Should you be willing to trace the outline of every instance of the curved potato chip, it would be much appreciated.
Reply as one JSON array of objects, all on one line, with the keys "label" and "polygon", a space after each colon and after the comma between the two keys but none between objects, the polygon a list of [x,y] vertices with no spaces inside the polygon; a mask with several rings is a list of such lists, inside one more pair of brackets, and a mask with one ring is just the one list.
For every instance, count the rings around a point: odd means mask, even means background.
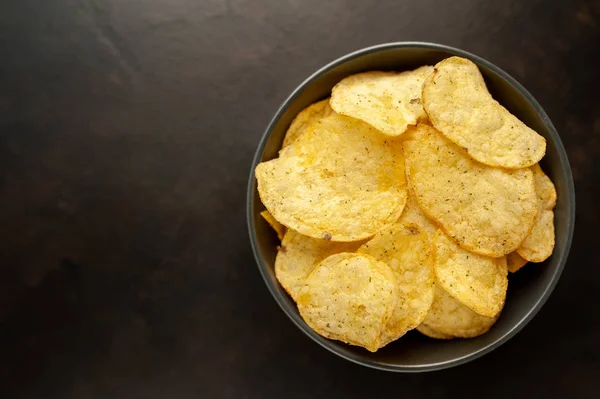
[{"label": "curved potato chip", "polygon": [[431,336],[429,333],[433,332],[443,337],[448,337],[471,338],[484,334],[489,330],[499,317],[500,311],[493,317],[489,317],[478,314],[453,297],[443,289],[436,285],[434,300],[432,305],[424,321],[418,328],[419,331]]},{"label": "curved potato chip", "polygon": [[556,204],[557,194],[554,185],[550,179],[542,170],[538,163],[531,167],[534,177],[535,181],[535,185],[539,206],[541,209],[550,210],[554,208]]},{"label": "curved potato chip", "polygon": [[420,325],[416,327],[417,331],[418,331],[422,334],[431,338],[448,340],[454,338],[454,336],[446,334],[441,333],[435,330],[428,325],[421,323]]},{"label": "curved potato chip", "polygon": [[458,57],[450,57],[437,64],[434,71],[425,81],[423,87],[423,105],[434,127],[455,143],[464,149],[471,157],[484,164],[509,168],[521,168],[530,166],[536,163],[544,156],[546,149],[545,139],[514,116],[495,100],[488,91],[483,78],[477,66],[469,60]]},{"label": "curved potato chip", "polygon": [[374,353],[381,345],[381,332],[396,305],[398,298],[398,284],[391,269],[385,264],[368,255],[341,253],[330,256],[315,267],[306,280],[299,294],[297,303],[300,314],[308,325],[315,331],[325,337],[364,347]]},{"label": "curved potato chip", "polygon": [[378,133],[374,128],[359,120],[337,114],[333,114],[311,125],[295,142],[281,151],[279,158],[258,164],[255,173],[258,183],[258,190],[263,204],[280,223],[305,235],[336,241],[355,241],[370,237],[382,229],[398,220],[406,201],[406,181],[404,173],[404,160],[399,142]]},{"label": "curved potato chip", "polygon": [[523,259],[516,251],[507,255],[507,268],[509,272],[514,273],[516,272],[528,263],[527,259]]},{"label": "curved potato chip", "polygon": [[399,299],[396,307],[382,332],[381,341],[381,347],[397,339],[420,324],[425,317],[433,299],[433,288],[434,282],[432,250],[428,237],[417,225],[396,223],[390,227],[377,233],[372,239],[364,244],[358,249],[357,253],[370,255],[390,266],[399,285]]},{"label": "curved potato chip", "polygon": [[292,230],[288,230],[283,239],[275,261],[275,273],[276,277],[282,286],[296,302],[298,294],[304,283],[307,277],[317,264],[330,255],[343,252],[355,252],[363,242],[353,242],[347,243],[322,240],[302,235]]},{"label": "curved potato chip", "polygon": [[270,226],[274,229],[277,234],[279,240],[283,240],[283,238],[286,232],[286,227],[281,224],[266,210],[260,213],[260,214]]},{"label": "curved potato chip", "polygon": [[526,238],[517,250],[518,254],[528,261],[538,263],[543,261],[551,256],[555,245],[554,212],[551,210],[540,210],[535,224],[531,233]]},{"label": "curved potato chip", "polygon": [[495,257],[500,257],[517,249],[533,227],[537,211],[533,172],[529,169],[509,170],[491,167],[475,162],[459,148],[434,129],[426,125],[421,124],[412,130],[410,138],[404,141],[407,175],[418,202],[425,214],[441,225],[445,232],[458,241],[462,247],[479,254]]},{"label": "curved potato chip", "polygon": [[390,136],[397,136],[403,134],[409,125],[414,125],[426,116],[421,103],[423,81],[434,69],[430,66],[423,66],[413,71],[401,72],[391,72],[373,71],[361,73],[347,77],[341,81],[332,89],[331,106],[337,113],[360,119],[368,123],[383,133]]},{"label": "curved potato chip", "polygon": [[430,237],[438,230],[438,226],[431,219],[425,215],[418,204],[413,192],[409,187],[407,201],[405,207],[401,216],[398,222],[405,223],[413,223],[419,226]]},{"label": "curved potato chip", "polygon": [[286,133],[283,141],[282,148],[286,147],[298,138],[306,129],[312,123],[332,114],[333,112],[329,104],[329,98],[310,105],[301,111],[294,119],[291,123]]},{"label": "curved potato chip", "polygon": [[508,282],[506,257],[493,258],[469,252],[461,248],[440,230],[434,236],[433,244],[435,257],[434,269],[437,280],[444,290],[477,313],[485,316],[492,317],[499,313],[504,304]]}]

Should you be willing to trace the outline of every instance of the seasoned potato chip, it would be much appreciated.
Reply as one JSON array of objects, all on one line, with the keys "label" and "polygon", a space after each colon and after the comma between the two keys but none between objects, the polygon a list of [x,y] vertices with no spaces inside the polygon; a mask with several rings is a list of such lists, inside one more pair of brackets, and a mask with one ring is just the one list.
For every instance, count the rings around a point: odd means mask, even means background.
[{"label": "seasoned potato chip", "polygon": [[535,180],[535,186],[538,199],[538,205],[541,209],[550,210],[554,208],[556,203],[557,196],[556,191],[554,185],[550,179],[542,170],[538,163],[530,168],[533,172]]},{"label": "seasoned potato chip", "polygon": [[451,335],[441,333],[435,330],[428,325],[423,323],[420,324],[420,325],[415,328],[422,334],[435,339],[442,339],[447,340],[455,338]]},{"label": "seasoned potato chip", "polygon": [[478,336],[487,332],[496,321],[499,316],[501,308],[494,317],[489,317],[478,314],[457,300],[442,288],[436,285],[434,300],[432,305],[424,321],[418,328],[419,331],[434,338],[439,338],[435,334],[439,335],[441,339],[448,339],[449,337],[470,338]]},{"label": "seasoned potato chip", "polygon": [[506,257],[494,258],[472,253],[461,248],[440,230],[434,236],[433,244],[434,250],[434,269],[437,280],[442,288],[454,297],[477,313],[486,316],[493,317],[503,308],[508,283],[507,274],[507,264]]},{"label": "seasoned potato chip", "polygon": [[466,249],[479,254],[495,257],[499,257],[516,250],[532,229],[537,211],[533,172],[529,169],[509,170],[491,167],[475,162],[463,151],[445,138],[433,128],[426,125],[421,124],[411,131],[409,139],[404,141],[407,175],[421,209]]},{"label": "seasoned potato chip", "polygon": [[477,161],[488,165],[509,168],[521,168],[530,166],[536,163],[544,156],[546,149],[546,140],[510,113],[491,96],[487,89],[483,78],[477,66],[469,60],[458,57],[450,57],[437,64],[434,71],[425,81],[423,87],[423,105],[433,126],[462,148]]},{"label": "seasoned potato chip", "polygon": [[406,183],[402,150],[399,142],[378,133],[374,128],[359,120],[337,114],[333,114],[311,125],[295,142],[281,151],[279,158],[258,164],[255,171],[260,196],[263,203],[275,218],[284,225],[308,236],[336,241],[355,241],[370,237],[382,229],[398,220],[406,201]]},{"label": "seasoned potato chip", "polygon": [[515,251],[507,255],[507,268],[509,272],[514,273],[516,272],[528,263],[528,261],[524,259]]},{"label": "seasoned potato chip", "polygon": [[381,333],[398,301],[398,284],[391,269],[385,264],[370,256],[362,254],[341,253],[330,256],[315,267],[306,280],[299,294],[297,303],[300,314],[308,325],[315,331],[325,337],[364,347],[374,353],[381,345]]},{"label": "seasoned potato chip", "polygon": [[537,199],[538,212],[534,226],[531,232],[525,239],[517,250],[518,254],[522,256],[527,261],[539,263],[545,260],[552,254],[555,243],[554,218],[554,214],[552,210],[556,203],[556,191],[552,182],[544,173],[538,163],[531,168],[534,174]]},{"label": "seasoned potato chip", "polygon": [[395,136],[403,134],[409,125],[415,125],[417,121],[426,117],[421,102],[423,81],[434,69],[430,66],[424,66],[413,71],[401,72],[388,72],[374,71],[361,73],[347,77],[337,84],[332,90],[331,107],[338,113],[360,119],[368,123],[386,135]]},{"label": "seasoned potato chip", "polygon": [[536,222],[532,231],[526,238],[517,250],[518,254],[528,261],[538,263],[544,261],[552,254],[555,243],[554,216],[554,212],[551,210],[540,210]]},{"label": "seasoned potato chip", "polygon": [[282,240],[285,234],[286,230],[285,226],[284,226],[277,221],[267,210],[264,211],[260,213],[260,214],[275,231],[276,232],[279,239]]},{"label": "seasoned potato chip", "polygon": [[398,222],[405,223],[413,223],[419,226],[430,237],[437,231],[438,227],[431,219],[425,215],[418,204],[413,192],[409,187],[407,201],[405,207],[401,216]]},{"label": "seasoned potato chip", "polygon": [[275,261],[275,275],[282,286],[296,302],[298,293],[304,282],[307,277],[317,264],[330,255],[343,252],[355,252],[363,242],[352,242],[348,243],[328,241],[305,236],[292,230],[288,230],[283,239]]},{"label": "seasoned potato chip", "polygon": [[428,237],[416,224],[406,224],[396,223],[390,227],[377,233],[372,239],[364,244],[358,249],[358,253],[370,255],[390,266],[399,285],[399,301],[382,333],[381,340],[381,347],[397,339],[421,323],[433,301],[433,287],[434,283],[432,250]]},{"label": "seasoned potato chip", "polygon": [[307,107],[298,114],[291,123],[286,133],[283,141],[282,148],[287,146],[297,139],[306,129],[311,124],[329,115],[333,112],[329,104],[329,98],[315,103]]}]

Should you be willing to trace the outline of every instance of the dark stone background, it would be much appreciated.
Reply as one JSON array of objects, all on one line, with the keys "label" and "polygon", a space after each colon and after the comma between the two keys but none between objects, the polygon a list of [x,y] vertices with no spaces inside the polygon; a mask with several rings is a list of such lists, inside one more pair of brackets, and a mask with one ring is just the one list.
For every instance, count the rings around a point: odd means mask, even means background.
[{"label": "dark stone background", "polygon": [[[600,191],[595,161],[600,155],[600,1],[545,1],[415,0],[405,1],[197,0],[5,0],[0,3],[0,398],[192,398],[431,397],[597,397],[600,386],[600,313],[597,308],[600,279],[598,241]],[[561,135],[572,163],[577,193],[577,228],[569,262],[553,295],[535,319],[517,337],[484,358],[458,368],[418,375],[389,374],[353,365],[323,350],[297,330],[276,305],[260,278],[248,243],[244,207],[246,183],[253,151],[276,108],[296,85],[320,66],[352,50],[383,42],[403,40],[435,41],[459,47],[489,59],[521,81],[544,106]]]}]

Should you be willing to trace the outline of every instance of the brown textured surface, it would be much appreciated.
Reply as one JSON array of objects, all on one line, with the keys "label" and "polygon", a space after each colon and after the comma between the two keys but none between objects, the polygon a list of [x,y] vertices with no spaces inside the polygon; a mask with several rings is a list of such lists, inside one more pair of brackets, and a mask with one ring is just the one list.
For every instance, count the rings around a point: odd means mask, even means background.
[{"label": "brown textured surface", "polygon": [[[105,0],[1,1],[0,7],[0,398],[249,398],[362,397],[373,390],[409,397],[467,397],[477,389],[490,397],[591,397],[600,387],[600,313],[582,301],[593,301],[600,286],[596,233],[599,221],[600,175],[594,160],[600,157],[599,77],[600,5],[597,1],[406,1],[366,2],[352,1],[158,0],[132,1]],[[323,64],[351,50],[380,42],[421,39],[457,46],[491,60],[522,82],[545,108],[561,134],[571,161],[577,190],[578,220],[571,255],[558,287],[538,316],[519,334],[493,353],[459,368],[419,375],[395,375],[355,366],[321,349],[293,326],[272,300],[256,269],[247,238],[244,205],[248,167],[263,129],[280,103],[297,84]]]}]

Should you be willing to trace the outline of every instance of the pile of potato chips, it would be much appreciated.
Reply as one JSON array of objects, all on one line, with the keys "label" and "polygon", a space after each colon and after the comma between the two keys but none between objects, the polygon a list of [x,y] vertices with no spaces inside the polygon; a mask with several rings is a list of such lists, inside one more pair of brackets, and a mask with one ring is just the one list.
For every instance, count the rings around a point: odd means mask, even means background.
[{"label": "pile of potato chips", "polygon": [[404,72],[365,72],[345,78],[332,89],[331,98],[315,103],[298,114],[287,132],[278,158],[258,164],[255,171],[261,199],[267,210],[261,214],[282,239],[274,267],[278,281],[296,303],[305,322],[320,335],[375,351],[414,329],[430,337],[440,339],[476,337],[488,331],[500,315],[505,301],[509,272],[515,272],[529,262],[543,262],[554,250],[554,212],[557,191],[538,163],[546,151],[545,139],[520,121],[492,98],[476,65],[467,59],[451,57],[435,65]]}]

